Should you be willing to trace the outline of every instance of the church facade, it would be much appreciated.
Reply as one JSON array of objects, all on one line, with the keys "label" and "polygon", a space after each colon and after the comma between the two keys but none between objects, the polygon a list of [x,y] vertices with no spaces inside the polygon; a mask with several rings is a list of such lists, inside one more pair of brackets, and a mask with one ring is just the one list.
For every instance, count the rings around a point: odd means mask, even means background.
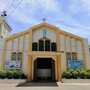
[{"label": "church facade", "polygon": [[64,31],[53,25],[43,22],[43,23],[36,25],[23,32],[18,33],[10,36],[7,38],[6,37],[5,44],[3,53],[2,64],[2,69],[5,69],[14,68],[14,67],[22,69],[27,76],[28,80],[40,80],[40,79],[54,80],[58,81],[61,80],[61,76],[62,72],[67,70],[67,68],[85,68],[90,69],[90,62],[89,53],[88,42],[87,40],[83,38],[72,34]]}]

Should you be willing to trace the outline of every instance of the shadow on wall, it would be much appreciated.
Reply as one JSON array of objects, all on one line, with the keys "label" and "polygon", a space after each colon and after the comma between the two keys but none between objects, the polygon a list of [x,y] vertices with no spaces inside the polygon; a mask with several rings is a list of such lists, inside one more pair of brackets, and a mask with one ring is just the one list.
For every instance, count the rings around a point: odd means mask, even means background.
[{"label": "shadow on wall", "polygon": [[43,81],[39,82],[31,81],[26,81],[22,83],[20,83],[15,87],[28,87],[37,86],[35,87],[39,86],[44,87],[42,86],[51,87],[58,87],[57,83],[55,82]]}]

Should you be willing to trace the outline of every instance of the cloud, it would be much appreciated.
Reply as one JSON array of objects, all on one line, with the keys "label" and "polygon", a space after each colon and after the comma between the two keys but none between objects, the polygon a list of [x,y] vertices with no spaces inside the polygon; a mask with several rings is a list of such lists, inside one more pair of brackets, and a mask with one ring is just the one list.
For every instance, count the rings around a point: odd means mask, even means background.
[{"label": "cloud", "polygon": [[81,8],[81,4],[80,0],[70,0],[69,10],[70,14],[75,14],[79,12]]},{"label": "cloud", "polygon": [[90,14],[90,0],[82,0],[82,5],[84,10],[88,12],[89,16]]},{"label": "cloud", "polygon": [[88,14],[89,16],[90,14],[90,0],[68,0],[70,1],[69,10],[71,14],[76,14],[82,12],[84,12]]},{"label": "cloud", "polygon": [[61,8],[60,7],[60,6],[57,0],[23,0],[21,4],[20,4],[16,10],[15,10],[12,8],[11,12],[13,12],[9,15],[14,18],[16,18],[14,19],[22,23],[30,23],[32,19],[32,22],[34,22],[38,20],[38,19],[44,17],[42,16],[47,16],[47,14],[51,12],[56,13],[56,12],[59,13]]},{"label": "cloud", "polygon": [[[47,21],[51,23],[54,23],[54,25],[57,25],[64,28],[64,30],[83,36],[88,37],[90,39],[89,37],[90,33],[90,29],[89,25],[82,23],[84,24],[82,24],[78,22],[82,22],[80,21],[87,23],[90,23],[84,20],[85,19],[86,18],[88,21],[88,17],[86,17],[87,15],[90,15],[90,0],[70,0],[64,1],[66,0],[22,0],[22,2],[19,6],[18,4],[19,0],[14,0],[15,2],[13,3],[13,7],[10,8],[8,12],[8,13],[12,11],[12,13],[7,17],[9,21],[10,19],[10,24],[14,23],[13,24],[14,30],[19,31],[17,30],[21,28],[25,29],[22,27],[27,26],[29,26],[29,24],[32,25],[37,23],[37,22],[39,23],[43,17],[46,17]],[[8,1],[9,1],[9,5],[8,6],[10,5],[11,1],[14,1],[12,0],[7,0],[7,3],[6,0],[0,0],[0,10],[5,9],[3,8],[7,8]],[[81,20],[76,20],[78,16],[78,18],[79,18],[78,14],[79,15],[80,15]],[[83,15],[82,17],[81,12],[85,13],[85,14],[86,16]],[[61,18],[64,22],[60,22]],[[65,3],[62,6],[62,1]],[[63,10],[64,7],[66,11]],[[17,7],[15,10],[14,7]],[[77,16],[76,18],[75,16],[76,14]],[[83,20],[82,18],[84,17],[84,18]],[[67,2],[69,3],[66,3]]]},{"label": "cloud", "polygon": [[[31,19],[33,23],[34,19],[32,16],[30,16],[23,12],[21,12],[18,10],[13,14],[11,16],[15,21],[25,24],[32,22],[31,21]],[[15,18],[14,19],[14,17],[15,17]]]},{"label": "cloud", "polygon": [[24,0],[23,3],[23,4],[27,4],[31,5],[32,9],[38,9],[40,6],[43,10],[50,11],[57,11],[59,8],[60,10],[60,8],[59,4],[57,0]]},{"label": "cloud", "polygon": [[5,7],[6,9],[6,4],[7,3],[3,4],[5,2],[1,0],[0,3],[0,11],[1,13],[4,9]]}]

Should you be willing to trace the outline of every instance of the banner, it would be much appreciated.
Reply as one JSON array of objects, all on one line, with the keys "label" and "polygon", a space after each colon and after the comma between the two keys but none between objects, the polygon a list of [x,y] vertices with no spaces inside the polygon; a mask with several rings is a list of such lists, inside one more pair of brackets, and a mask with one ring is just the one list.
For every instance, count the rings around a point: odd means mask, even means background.
[{"label": "banner", "polygon": [[21,68],[21,61],[15,62],[17,61],[10,61],[6,62],[5,68],[6,67],[7,69],[14,68]]},{"label": "banner", "polygon": [[68,60],[68,68],[82,68],[83,66],[83,61],[81,60]]}]

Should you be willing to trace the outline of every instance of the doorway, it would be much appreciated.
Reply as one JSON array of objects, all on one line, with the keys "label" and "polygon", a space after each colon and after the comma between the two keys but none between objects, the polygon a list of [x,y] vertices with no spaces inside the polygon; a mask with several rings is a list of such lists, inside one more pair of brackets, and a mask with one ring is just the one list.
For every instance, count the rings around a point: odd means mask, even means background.
[{"label": "doorway", "polygon": [[34,80],[37,81],[55,81],[55,61],[51,58],[37,58],[34,62]]}]

